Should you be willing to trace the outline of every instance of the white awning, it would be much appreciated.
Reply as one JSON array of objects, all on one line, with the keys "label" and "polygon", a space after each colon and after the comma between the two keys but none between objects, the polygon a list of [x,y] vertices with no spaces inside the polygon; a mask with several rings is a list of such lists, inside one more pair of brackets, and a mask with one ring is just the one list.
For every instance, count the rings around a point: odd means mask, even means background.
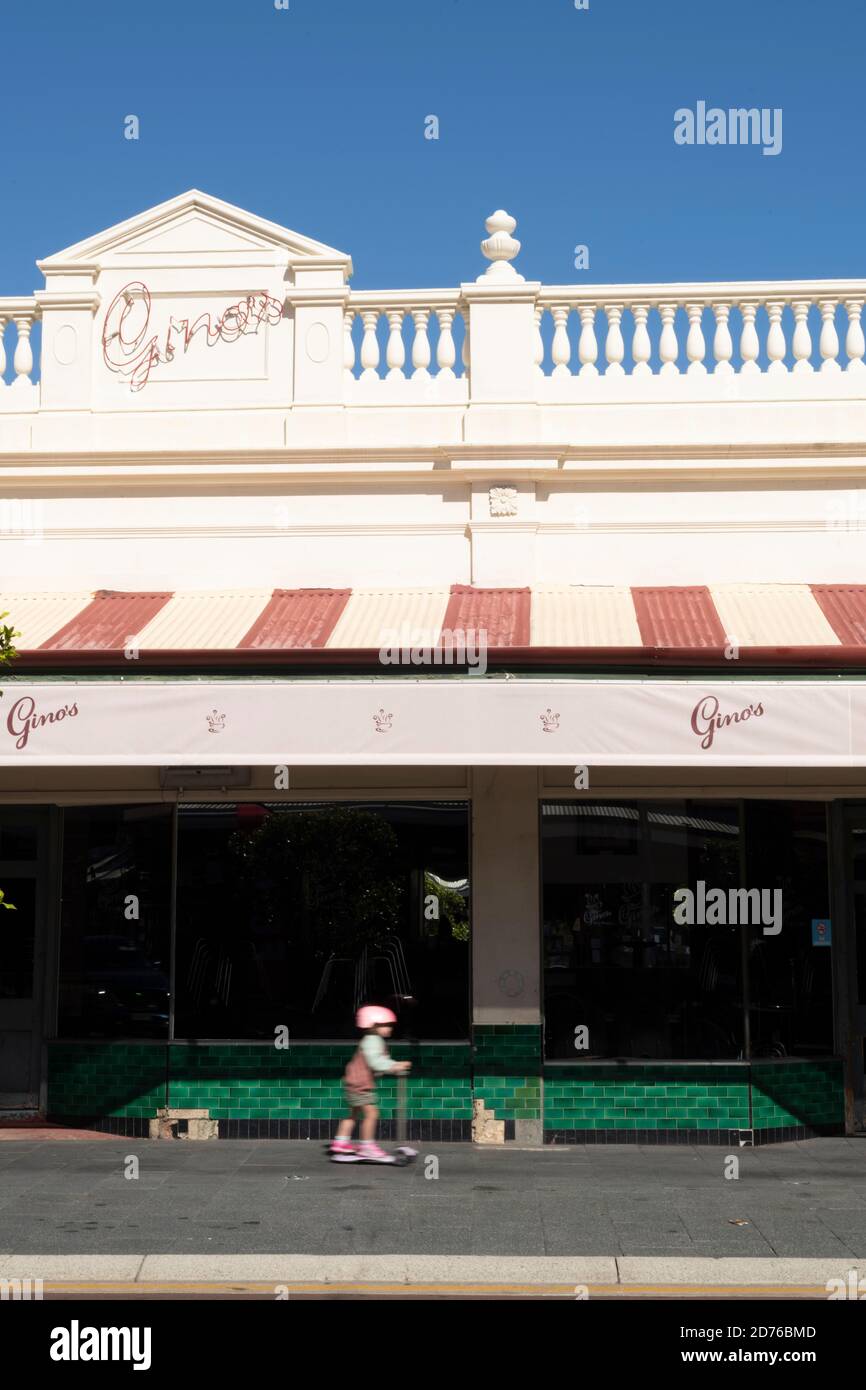
[{"label": "white awning", "polygon": [[811,679],[531,679],[479,676],[417,679],[97,679],[76,682],[6,678],[0,698],[0,766],[267,765],[439,765],[756,766],[786,767],[866,765],[866,683],[859,680]]}]

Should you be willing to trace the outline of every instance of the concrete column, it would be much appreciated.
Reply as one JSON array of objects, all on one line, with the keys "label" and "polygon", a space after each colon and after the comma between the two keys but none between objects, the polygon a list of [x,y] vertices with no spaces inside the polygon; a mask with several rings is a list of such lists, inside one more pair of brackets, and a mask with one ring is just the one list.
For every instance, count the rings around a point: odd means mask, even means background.
[{"label": "concrete column", "polygon": [[538,1024],[540,1020],[540,962],[538,822],[537,769],[530,767],[481,767],[473,770],[473,1021],[477,1024]]},{"label": "concrete column", "polygon": [[296,261],[292,267],[293,280],[286,292],[286,302],[291,308],[294,319],[294,362],[293,401],[295,405],[342,405],[345,392],[345,347],[344,320],[350,292],[346,281],[351,271],[351,263],[347,257],[330,258],[319,256]]},{"label": "concrete column", "polygon": [[93,409],[93,368],[96,357],[94,346],[94,316],[100,304],[100,296],[93,286],[99,269],[95,265],[83,264],[46,274],[46,289],[35,293],[42,320],[42,337],[40,367],[40,409],[46,410],[89,412]]},{"label": "concrete column", "polygon": [[521,1145],[539,1145],[543,1137],[543,1100],[540,1023],[541,973],[539,906],[537,770],[531,767],[478,768],[473,771],[473,860],[472,883],[473,917],[473,1136],[477,1142],[500,1143],[511,1137]]}]

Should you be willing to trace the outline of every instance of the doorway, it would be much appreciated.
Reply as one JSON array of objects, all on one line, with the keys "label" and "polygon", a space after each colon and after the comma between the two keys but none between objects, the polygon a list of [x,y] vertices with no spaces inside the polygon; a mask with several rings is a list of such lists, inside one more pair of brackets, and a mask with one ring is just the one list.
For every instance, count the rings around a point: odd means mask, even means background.
[{"label": "doorway", "polygon": [[837,1033],[846,1065],[847,1129],[866,1130],[866,1094],[864,1044],[866,1040],[866,804],[844,804],[842,811],[842,862],[838,865],[839,901],[844,932],[840,942],[844,966],[837,978],[838,1017]]},{"label": "doorway", "polygon": [[39,1103],[48,876],[48,815],[40,808],[4,808],[0,810],[0,887],[10,908],[0,907],[0,1109],[36,1109]]}]

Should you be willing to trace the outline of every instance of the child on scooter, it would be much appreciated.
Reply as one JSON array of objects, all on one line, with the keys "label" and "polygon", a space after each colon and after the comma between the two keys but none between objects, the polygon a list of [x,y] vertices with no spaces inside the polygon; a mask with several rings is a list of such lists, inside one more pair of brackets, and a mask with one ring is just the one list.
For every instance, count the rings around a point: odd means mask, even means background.
[{"label": "child on scooter", "polygon": [[[375,1141],[379,1113],[375,1085],[376,1077],[381,1074],[408,1072],[412,1066],[409,1061],[397,1061],[388,1054],[385,1039],[390,1037],[397,1019],[394,1013],[385,1007],[367,1005],[358,1010],[355,1025],[365,1033],[348,1064],[343,1079],[345,1099],[351,1113],[349,1118],[342,1120],[330,1148],[331,1157],[337,1158],[350,1156],[374,1162],[391,1162],[391,1157]],[[353,1131],[360,1116],[360,1143],[356,1145],[352,1140]]]}]

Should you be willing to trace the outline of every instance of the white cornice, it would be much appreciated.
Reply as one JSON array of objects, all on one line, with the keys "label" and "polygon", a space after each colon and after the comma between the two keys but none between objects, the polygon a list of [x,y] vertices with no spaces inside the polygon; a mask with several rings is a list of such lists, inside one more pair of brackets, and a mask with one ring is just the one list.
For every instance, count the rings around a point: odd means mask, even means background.
[{"label": "white cornice", "polygon": [[709,487],[746,484],[861,485],[866,481],[866,445],[830,445],[806,456],[777,448],[751,446],[740,451],[727,446],[626,449],[534,447],[531,452],[512,446],[457,449],[453,447],[287,450],[121,453],[113,451],[59,455],[35,452],[0,453],[0,494],[15,494],[115,491],[193,493],[231,490],[261,492],[304,481],[365,484],[431,481],[444,488],[471,482],[496,483],[504,478],[551,483],[618,485]]},{"label": "white cornice", "polygon": [[[213,538],[307,540],[317,537],[387,537],[429,535],[469,536],[473,534],[518,533],[542,536],[633,535],[663,535],[728,534],[866,532],[866,518],[841,521],[819,516],[781,520],[769,518],[732,518],[721,520],[704,517],[683,520],[667,518],[648,520],[592,519],[588,521],[523,521],[513,518],[471,519],[448,522],[409,522],[400,520],[375,522],[294,522],[284,525],[238,523],[144,526],[37,526],[40,541],[179,540]],[[33,543],[34,530],[3,534],[3,542]],[[273,499],[285,503],[285,497]]]}]

